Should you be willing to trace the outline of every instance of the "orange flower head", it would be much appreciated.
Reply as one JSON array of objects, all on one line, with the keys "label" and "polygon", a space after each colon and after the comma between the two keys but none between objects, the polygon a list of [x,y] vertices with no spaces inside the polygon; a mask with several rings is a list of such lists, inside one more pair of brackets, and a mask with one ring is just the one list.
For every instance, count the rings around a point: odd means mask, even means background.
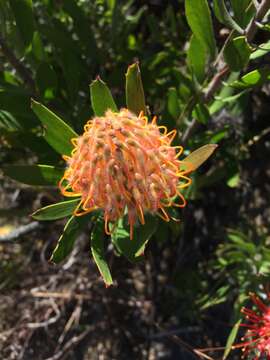
[{"label": "orange flower head", "polygon": [[[158,215],[166,221],[170,220],[165,208],[171,206],[184,207],[187,203],[179,190],[190,185],[192,180],[185,175],[192,170],[191,165],[177,159],[184,149],[180,146],[172,146],[171,144],[176,134],[176,130],[167,133],[167,128],[156,125],[156,116],[149,124],[147,117],[141,114],[137,116],[126,109],[122,109],[118,113],[108,110],[103,117],[95,117],[85,125],[83,135],[72,140],[74,147],[70,157],[63,156],[67,163],[67,168],[60,182],[59,186],[63,195],[68,196],[81,196],[81,200],[73,215],[82,215],[96,209],[104,210],[105,228],[106,233],[110,235],[109,223],[114,223],[127,212],[130,228],[130,238],[133,238],[133,227],[137,218],[144,224],[144,213],[148,212]],[[181,202],[174,202],[177,195]]]},{"label": "orange flower head", "polygon": [[[242,339],[242,343],[233,346],[233,348],[242,348],[243,353],[243,357],[248,358],[252,355],[252,359],[257,360],[265,358],[266,359],[270,359],[270,306],[265,305],[257,295],[253,294],[249,294],[253,302],[257,306],[257,310],[252,310],[244,307],[241,311],[245,316],[249,323],[240,325],[247,328],[247,332]],[[270,293],[268,293],[268,300],[270,297]]]}]

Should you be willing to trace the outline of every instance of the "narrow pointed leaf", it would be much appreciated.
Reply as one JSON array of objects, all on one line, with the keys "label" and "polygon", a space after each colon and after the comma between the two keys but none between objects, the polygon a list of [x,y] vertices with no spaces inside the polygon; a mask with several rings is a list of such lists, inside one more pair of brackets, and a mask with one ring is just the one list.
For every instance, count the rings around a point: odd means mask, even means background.
[{"label": "narrow pointed leaf", "polygon": [[139,65],[137,62],[129,66],[126,75],[126,98],[127,108],[132,112],[137,115],[139,115],[142,110],[145,115],[146,113],[146,109],[144,92]]},{"label": "narrow pointed leaf", "polygon": [[208,144],[201,147],[193,152],[184,159],[185,162],[190,163],[193,165],[193,171],[197,169],[200,166],[210,157],[217,147],[219,145],[213,144]]},{"label": "narrow pointed leaf", "polygon": [[72,199],[74,200],[70,200],[61,202],[46,206],[40,209],[39,209],[32,214],[32,217],[37,220],[41,220],[43,221],[60,219],[69,216],[73,214],[73,213],[80,201],[80,199]]},{"label": "narrow pointed leaf", "polygon": [[83,230],[85,226],[89,220],[89,216],[84,215],[80,217],[72,216],[68,221],[65,226],[63,233],[60,237],[51,257],[50,260],[51,261],[55,263],[59,263],[67,257],[71,252],[74,246],[75,241],[77,237]]},{"label": "narrow pointed leaf", "polygon": [[207,0],[185,0],[185,9],[187,21],[192,31],[195,36],[205,47],[209,54],[212,59],[215,57],[216,51],[216,47],[213,28],[211,16],[210,11]]},{"label": "narrow pointed leaf", "polygon": [[141,255],[143,255],[146,246],[151,237],[157,229],[157,219],[153,216],[148,213],[145,217],[145,225],[138,224],[134,226],[134,235],[132,240],[130,240],[129,225],[126,216],[118,221],[117,227],[114,231],[111,237],[114,245],[121,255],[123,255],[131,262],[135,262],[139,260]]},{"label": "narrow pointed leaf", "polygon": [[91,249],[92,255],[101,275],[107,287],[113,284],[111,273],[105,258],[104,243],[105,238],[104,229],[104,223],[103,218],[99,217],[92,232],[91,237]]},{"label": "narrow pointed leaf", "polygon": [[232,329],[227,340],[227,341],[224,354],[223,356],[223,360],[227,359],[228,356],[232,349],[232,346],[236,338],[237,334],[239,330],[239,325],[240,327],[241,320],[238,320]]},{"label": "narrow pointed leaf", "polygon": [[113,111],[117,112],[118,110],[111,93],[109,89],[105,83],[98,76],[97,79],[92,82],[90,86],[90,94],[92,107],[96,116],[103,116],[108,109],[110,109]]},{"label": "narrow pointed leaf", "polygon": [[43,105],[37,102],[32,99],[31,105],[33,110],[43,125],[45,130],[45,134],[44,137],[49,144],[60,154],[70,155],[74,145],[71,144],[71,139],[78,136],[75,131],[60,118],[46,107]]},{"label": "narrow pointed leaf", "polygon": [[15,18],[16,24],[19,31],[22,39],[26,47],[31,43],[33,36],[34,26],[34,22],[32,4],[32,0],[9,0],[10,5]]},{"label": "narrow pointed leaf", "polygon": [[52,166],[46,165],[8,165],[3,167],[4,174],[15,180],[28,185],[41,186],[56,186],[59,181],[63,175],[64,169]]}]

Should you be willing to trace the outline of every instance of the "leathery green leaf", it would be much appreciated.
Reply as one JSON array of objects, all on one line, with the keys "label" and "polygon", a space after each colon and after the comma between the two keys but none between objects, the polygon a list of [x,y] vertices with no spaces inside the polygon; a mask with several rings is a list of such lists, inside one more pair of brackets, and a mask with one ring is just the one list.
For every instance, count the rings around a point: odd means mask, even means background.
[{"label": "leathery green leaf", "polygon": [[103,116],[108,109],[110,109],[113,111],[117,112],[118,110],[111,93],[109,89],[105,83],[99,78],[101,77],[97,77],[90,85],[90,94],[92,107],[96,116]]},{"label": "leathery green leaf", "polygon": [[227,341],[224,354],[223,356],[223,360],[227,359],[228,356],[232,349],[232,347],[237,335],[241,321],[242,320],[238,320],[232,329],[227,340]]},{"label": "leathery green leaf", "polygon": [[85,215],[80,217],[74,216],[71,217],[66,224],[63,232],[59,239],[57,244],[50,259],[50,261],[54,262],[55,263],[59,263],[67,257],[71,252],[74,246],[75,241],[80,232],[82,231],[89,220],[89,216]]},{"label": "leathery green leaf", "polygon": [[187,21],[192,31],[195,36],[205,47],[208,51],[212,60],[215,56],[216,52],[216,47],[213,28],[211,16],[210,11],[207,0],[185,0],[185,9]]},{"label": "leathery green leaf", "polygon": [[15,180],[28,185],[41,186],[56,186],[59,181],[63,175],[64,169],[48,165],[8,165],[3,167],[4,174]]},{"label": "leathery green leaf", "polygon": [[37,220],[41,220],[43,221],[60,219],[68,216],[72,215],[74,211],[78,205],[80,201],[80,199],[73,199],[71,200],[65,201],[46,206],[40,209],[39,209],[32,214],[32,217]]},{"label": "leathery green leaf", "polygon": [[232,17],[226,7],[224,0],[214,0],[214,11],[216,16],[220,22],[235,30],[239,33],[243,33],[243,29],[237,24]]},{"label": "leathery green leaf", "polygon": [[144,92],[139,65],[137,62],[129,66],[126,75],[126,98],[127,108],[132,112],[137,115],[139,115],[142,110],[145,115],[146,113],[146,109]]},{"label": "leathery green leaf", "polygon": [[92,255],[97,266],[106,286],[106,287],[111,285],[114,283],[113,282],[109,267],[107,263],[105,258],[104,243],[105,238],[104,229],[104,221],[102,217],[100,216],[97,220],[91,235],[91,249]]},{"label": "leathery green leaf", "polygon": [[73,148],[71,141],[72,138],[79,137],[74,130],[55,114],[45,106],[37,102],[32,99],[31,105],[33,110],[43,125],[45,130],[45,134],[44,137],[49,144],[59,153],[63,155],[70,155]]},{"label": "leathery green leaf", "polygon": [[213,153],[217,147],[219,145],[213,144],[207,144],[194,151],[190,154],[184,159],[184,162],[189,163],[192,165],[192,171],[196,170],[196,169],[204,163]]},{"label": "leathery green leaf", "polygon": [[129,226],[127,216],[125,216],[119,220],[116,228],[111,235],[112,241],[114,245],[121,255],[124,255],[130,262],[134,262],[138,261],[140,256],[144,253],[146,245],[156,230],[157,226],[157,219],[153,216],[149,214],[145,214],[145,225],[138,224],[134,226],[134,233],[132,241],[130,238]]},{"label": "leathery green leaf", "polygon": [[248,64],[250,55],[251,55],[252,50],[247,41],[245,36],[240,36],[235,38],[228,42],[224,50],[224,58],[226,62],[229,66],[232,71],[239,71],[245,67]]},{"label": "leathery green leaf", "polygon": [[205,72],[206,58],[205,49],[201,42],[193,35],[192,36],[190,40],[189,48],[187,54],[187,62],[189,67],[193,72],[197,80],[201,83],[202,83],[205,77]]},{"label": "leathery green leaf", "polygon": [[244,75],[237,81],[235,81],[230,84],[229,85],[235,88],[246,89],[246,88],[250,88],[261,85],[270,79],[270,68],[266,67],[265,68],[257,69],[250,72]]}]

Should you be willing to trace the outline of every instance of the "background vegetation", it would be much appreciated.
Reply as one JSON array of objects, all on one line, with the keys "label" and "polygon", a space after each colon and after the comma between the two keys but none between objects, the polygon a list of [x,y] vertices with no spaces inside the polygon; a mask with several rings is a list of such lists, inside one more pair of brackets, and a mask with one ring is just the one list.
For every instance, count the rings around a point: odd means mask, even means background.
[{"label": "background vegetation", "polygon": [[[270,50],[268,16],[270,1],[231,0],[223,1],[188,0],[184,1],[44,0],[0,0],[0,187],[0,287],[1,291],[0,314],[0,352],[3,359],[144,359],[240,358],[239,352],[228,352],[237,332],[230,333],[240,317],[240,308],[247,301],[250,290],[262,294],[270,272],[269,201],[269,146]],[[180,223],[158,221],[157,229],[147,246],[144,258],[135,264],[117,255],[109,244],[106,255],[114,280],[114,286],[106,289],[89,254],[89,235],[92,225],[78,236],[70,256],[56,266],[48,261],[67,219],[50,222],[36,222],[28,216],[39,208],[62,200],[56,187],[30,186],[16,182],[11,178],[30,184],[25,179],[29,168],[13,166],[37,164],[63,165],[60,155],[56,154],[44,138],[45,129],[29,106],[31,98],[47,106],[81,134],[85,122],[94,114],[90,106],[89,83],[99,75],[108,85],[119,107],[125,106],[125,74],[127,66],[139,60],[149,114],[158,115],[159,123],[178,130],[178,143],[185,145],[185,155],[204,144],[215,143],[220,145],[213,157],[193,175],[193,184],[186,194],[189,200],[188,206],[179,212]]]}]

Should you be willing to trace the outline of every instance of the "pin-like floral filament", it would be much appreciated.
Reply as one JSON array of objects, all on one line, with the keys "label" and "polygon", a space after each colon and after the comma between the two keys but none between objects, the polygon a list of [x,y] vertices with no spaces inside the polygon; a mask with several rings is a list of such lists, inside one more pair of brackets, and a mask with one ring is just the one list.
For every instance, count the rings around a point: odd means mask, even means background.
[{"label": "pin-like floral filament", "polygon": [[104,117],[95,117],[85,125],[83,135],[71,141],[74,147],[70,157],[64,156],[64,159],[67,163],[67,168],[59,184],[62,195],[82,198],[73,215],[83,215],[96,209],[104,210],[105,232],[110,235],[110,223],[115,223],[127,211],[130,228],[130,237],[133,238],[133,226],[138,218],[143,225],[145,211],[158,215],[166,221],[170,219],[165,208],[171,206],[184,207],[186,202],[179,190],[191,184],[191,180],[186,175],[192,170],[191,166],[178,159],[184,149],[180,146],[172,146],[171,144],[176,134],[175,130],[167,134],[167,128],[162,134],[163,126],[157,126],[155,116],[150,124],[142,112],[138,117],[126,109],[122,109],[118,114],[108,110]]}]

